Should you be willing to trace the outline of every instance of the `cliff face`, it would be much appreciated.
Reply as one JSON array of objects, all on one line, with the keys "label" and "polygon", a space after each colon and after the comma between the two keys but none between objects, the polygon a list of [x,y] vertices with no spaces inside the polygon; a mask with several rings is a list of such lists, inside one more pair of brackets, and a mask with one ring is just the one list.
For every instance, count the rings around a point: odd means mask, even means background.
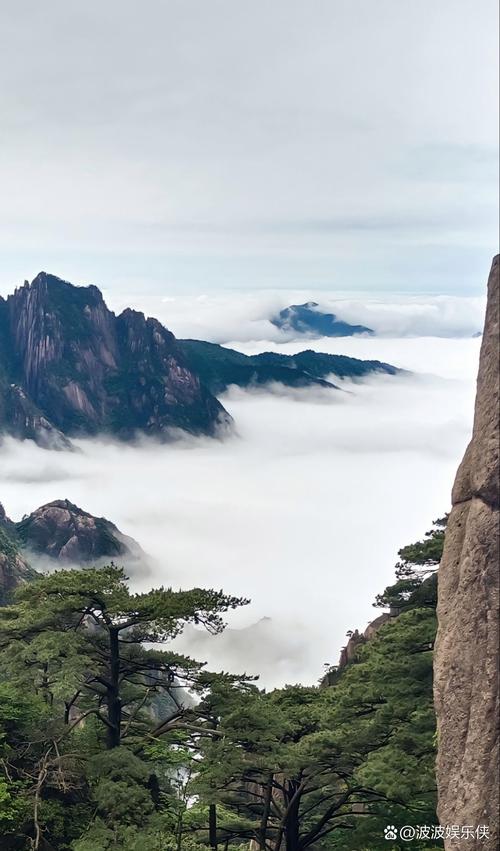
[{"label": "cliff face", "polygon": [[220,425],[230,422],[230,418],[218,401],[201,383],[197,374],[190,369],[173,335],[154,319],[146,319],[142,313],[126,310],[118,317],[107,308],[101,293],[95,286],[77,287],[45,273],[40,273],[31,284],[27,283],[5,301],[0,299],[0,428],[18,437],[33,437],[43,444],[64,444],[64,435],[75,436],[106,432],[129,438],[137,432],[163,436],[172,428],[181,428],[193,433],[215,434]]},{"label": "cliff face", "polygon": [[489,827],[490,839],[449,840],[446,848],[495,851],[499,846],[498,813],[498,771],[499,765],[498,704],[499,506],[499,257],[493,263],[488,285],[488,305],[479,368],[473,436],[457,474],[452,495],[453,508],[448,521],[444,552],[439,571],[438,614],[439,626],[435,654],[435,704],[437,713],[439,741],[437,768],[439,799],[438,811],[441,824],[484,825]]}]

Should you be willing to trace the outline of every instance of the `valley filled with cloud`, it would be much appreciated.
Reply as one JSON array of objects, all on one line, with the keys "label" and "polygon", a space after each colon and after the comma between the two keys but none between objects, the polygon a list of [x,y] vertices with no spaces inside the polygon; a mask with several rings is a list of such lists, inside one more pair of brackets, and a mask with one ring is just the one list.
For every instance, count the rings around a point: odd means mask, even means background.
[{"label": "valley filled with cloud", "polygon": [[233,433],[221,440],[186,437],[165,445],[145,440],[134,445],[99,439],[77,441],[77,452],[52,452],[7,438],[0,447],[0,489],[5,509],[14,520],[53,499],[66,498],[94,514],[109,518],[125,533],[133,536],[150,555],[150,574],[132,572],[132,585],[142,589],[155,585],[223,587],[227,592],[252,598],[251,605],[230,615],[230,630],[215,639],[192,627],[177,644],[214,668],[260,674],[264,686],[317,681],[325,662],[335,663],[348,629],[363,629],[376,615],[372,600],[392,579],[398,549],[424,533],[448,509],[454,472],[469,438],[480,340],[471,336],[482,321],[480,300],[371,299],[363,313],[352,311],[352,320],[369,320],[387,333],[374,337],[282,341],[250,335],[235,300],[229,310],[227,295],[219,295],[194,312],[190,301],[190,325],[185,304],[165,300],[163,320],[177,333],[223,339],[246,353],[270,350],[293,353],[306,348],[386,361],[412,372],[395,376],[375,376],[361,383],[334,380],[341,389],[268,387],[243,390],[232,386],[220,399],[236,421]]}]

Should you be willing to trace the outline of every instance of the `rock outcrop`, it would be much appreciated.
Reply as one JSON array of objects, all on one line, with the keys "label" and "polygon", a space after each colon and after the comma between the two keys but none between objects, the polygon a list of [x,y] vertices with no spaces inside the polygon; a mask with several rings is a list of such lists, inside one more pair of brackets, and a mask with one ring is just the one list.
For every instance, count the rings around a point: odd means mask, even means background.
[{"label": "rock outcrop", "polygon": [[500,847],[498,821],[499,746],[498,663],[499,543],[499,257],[493,261],[488,287],[488,302],[479,369],[473,435],[457,474],[452,495],[453,508],[449,518],[438,582],[438,631],[435,654],[435,702],[438,724],[438,746],[437,773],[439,796],[438,813],[441,824],[486,827],[490,838],[450,839],[444,847],[458,851],[496,851]]},{"label": "rock outcrop", "polygon": [[5,300],[0,297],[0,429],[17,437],[34,439],[43,445],[64,446],[66,437],[106,433],[129,439],[140,432],[164,438],[179,428],[191,433],[212,435],[230,422],[230,417],[189,366],[173,335],[156,320],[128,309],[118,316],[108,309],[98,288],[94,286],[76,287],[54,276],[41,272],[31,284],[26,283]]},{"label": "rock outcrop", "polygon": [[356,661],[359,649],[368,641],[372,640],[386,623],[390,622],[393,616],[390,612],[384,612],[368,624],[363,633],[356,629],[348,633],[349,640],[345,646],[341,648],[338,665],[330,667],[323,677],[320,682],[320,687],[327,687],[335,684],[344,668]]},{"label": "rock outcrop", "polygon": [[110,521],[105,518],[95,517],[67,500],[56,500],[37,509],[17,523],[9,519],[0,503],[0,606],[9,602],[16,587],[35,578],[39,572],[60,567],[93,565],[97,566],[114,561],[128,571],[144,574],[151,566],[149,557],[134,539],[124,534]]},{"label": "rock outcrop", "polygon": [[124,534],[111,522],[105,518],[96,517],[75,505],[68,500],[56,500],[37,509],[14,526],[21,547],[31,556],[44,556],[64,564],[93,564],[113,560],[120,562],[124,559],[145,562],[147,557],[137,542]]}]

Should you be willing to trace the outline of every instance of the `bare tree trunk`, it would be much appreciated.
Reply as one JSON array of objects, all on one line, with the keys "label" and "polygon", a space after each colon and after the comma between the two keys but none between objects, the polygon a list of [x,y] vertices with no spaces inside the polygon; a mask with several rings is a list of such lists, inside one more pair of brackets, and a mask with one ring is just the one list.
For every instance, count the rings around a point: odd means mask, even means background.
[{"label": "bare tree trunk", "polygon": [[259,827],[258,836],[259,848],[262,851],[266,851],[267,845],[267,831],[272,799],[273,783],[273,774],[272,772],[268,775],[264,793],[264,803],[262,815]]},{"label": "bare tree trunk", "polygon": [[106,695],[108,712],[107,748],[111,749],[119,746],[121,739],[121,704],[119,688],[120,661],[119,640],[119,632],[117,628],[109,627],[110,645],[110,659],[109,682]]},{"label": "bare tree trunk", "polygon": [[210,847],[216,851],[218,847],[217,840],[217,819],[216,804],[209,804],[209,843]]}]

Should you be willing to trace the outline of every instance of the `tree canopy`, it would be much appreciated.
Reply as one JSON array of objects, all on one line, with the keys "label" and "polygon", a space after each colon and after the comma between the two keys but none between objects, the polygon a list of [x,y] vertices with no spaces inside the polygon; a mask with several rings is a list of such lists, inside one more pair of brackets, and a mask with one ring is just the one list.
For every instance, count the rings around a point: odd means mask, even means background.
[{"label": "tree canopy", "polygon": [[[393,614],[370,638],[361,640],[351,661],[335,671],[329,685],[291,685],[268,692],[244,675],[208,672],[201,662],[175,652],[169,644],[190,623],[216,634],[224,628],[224,615],[249,601],[213,590],[156,588],[146,593],[132,593],[123,570],[113,565],[77,571],[58,571],[22,586],[11,605],[0,608],[0,660],[5,677],[0,685],[0,834],[5,851],[198,851],[218,848],[269,851],[350,851],[375,851],[379,848],[400,848],[384,839],[385,825],[435,824],[435,722],[432,701],[432,652],[436,628],[434,568],[441,554],[445,521],[439,521],[423,540],[400,550],[395,582],[376,600]],[[411,846],[420,850],[440,847],[439,842],[417,840]]]}]

